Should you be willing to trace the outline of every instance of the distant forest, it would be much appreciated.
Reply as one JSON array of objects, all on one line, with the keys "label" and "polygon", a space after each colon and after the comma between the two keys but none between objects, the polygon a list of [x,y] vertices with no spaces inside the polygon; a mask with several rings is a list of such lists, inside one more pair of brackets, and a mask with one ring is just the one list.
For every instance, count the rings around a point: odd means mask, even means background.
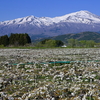
[{"label": "distant forest", "polygon": [[1,36],[0,39],[0,45],[7,46],[12,46],[10,45],[17,46],[23,46],[27,44],[31,43],[31,39],[27,33],[23,34],[24,33],[19,34],[17,33],[15,34],[11,33],[11,34],[8,38],[8,35]]},{"label": "distant forest", "polygon": [[80,32],[82,33],[71,34],[67,34],[53,37],[44,39],[43,38],[36,42],[32,43],[31,40],[30,36],[26,33],[15,33],[17,34],[11,33],[11,35],[10,36],[6,35],[0,37],[0,47],[15,46],[13,47],[17,46],[15,47],[20,46],[26,46],[41,47],[46,47],[46,48],[50,47],[48,48],[53,47],[62,47],[62,46],[74,48],[75,46],[75,48],[78,47],[78,48],[81,47],[81,48],[84,47],[82,48],[91,47],[100,47],[100,33],[92,32]]}]

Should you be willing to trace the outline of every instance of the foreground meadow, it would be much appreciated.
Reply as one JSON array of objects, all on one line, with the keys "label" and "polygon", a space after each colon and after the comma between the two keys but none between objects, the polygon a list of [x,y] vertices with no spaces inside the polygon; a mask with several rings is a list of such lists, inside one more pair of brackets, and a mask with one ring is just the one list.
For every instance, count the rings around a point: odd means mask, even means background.
[{"label": "foreground meadow", "polygon": [[[100,50],[99,48],[79,49],[66,49],[62,48],[64,49],[0,49],[0,100],[100,100]],[[66,62],[63,61],[68,61]]]}]

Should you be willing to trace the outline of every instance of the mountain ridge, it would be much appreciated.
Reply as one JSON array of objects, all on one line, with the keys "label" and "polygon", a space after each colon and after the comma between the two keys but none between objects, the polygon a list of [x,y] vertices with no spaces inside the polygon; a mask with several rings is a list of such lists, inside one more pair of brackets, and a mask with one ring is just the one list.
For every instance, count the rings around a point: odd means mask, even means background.
[{"label": "mountain ridge", "polygon": [[[24,20],[29,21],[33,21],[35,18],[35,20],[38,19],[39,21],[39,18],[41,22],[43,22],[47,20],[48,22],[51,21],[56,23],[61,21],[65,21],[65,20],[68,21],[69,21],[70,18],[68,17],[74,16],[75,17],[82,18],[86,18],[90,19],[94,17],[99,19],[98,21],[100,21],[100,17],[100,16],[98,16],[94,14],[91,13],[91,12],[84,10],[80,10],[82,11],[79,11],[72,13],[61,16],[50,18],[52,17],[36,17],[32,15],[20,18],[18,18],[11,20],[4,21],[0,22],[2,24],[7,22],[12,22],[13,23],[14,21],[14,24],[16,20],[16,23],[19,22],[23,21],[24,22],[26,21]],[[68,20],[66,20],[66,19],[67,19]],[[96,20],[96,19],[95,18],[95,20]],[[11,23],[9,23],[9,24],[10,24]]]},{"label": "mountain ridge", "polygon": [[47,17],[36,17],[32,15],[31,16],[27,16],[22,18],[18,18],[13,20],[4,21],[0,22],[0,35],[3,35],[13,33],[27,33],[32,37],[37,36],[36,38],[46,37],[55,36],[64,34],[69,33],[74,33],[88,31],[100,31],[100,16],[95,15],[90,12],[85,10],[81,10],[81,11],[76,12],[64,15],[65,16],[53,17],[54,18]]}]

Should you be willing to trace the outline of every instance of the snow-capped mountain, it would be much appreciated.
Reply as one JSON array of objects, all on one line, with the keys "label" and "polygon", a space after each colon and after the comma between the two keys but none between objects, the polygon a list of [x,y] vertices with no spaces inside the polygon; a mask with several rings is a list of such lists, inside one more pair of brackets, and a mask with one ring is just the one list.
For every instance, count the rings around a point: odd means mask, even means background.
[{"label": "snow-capped mountain", "polygon": [[13,33],[27,33],[31,36],[35,37],[39,36],[37,37],[53,36],[69,33],[74,33],[86,31],[100,31],[100,16],[95,15],[88,11],[78,11],[80,12],[76,12],[68,14],[67,14],[63,16],[51,18],[49,17],[42,17],[28,16],[23,18],[19,18],[12,20],[0,22],[0,31],[1,35]]}]

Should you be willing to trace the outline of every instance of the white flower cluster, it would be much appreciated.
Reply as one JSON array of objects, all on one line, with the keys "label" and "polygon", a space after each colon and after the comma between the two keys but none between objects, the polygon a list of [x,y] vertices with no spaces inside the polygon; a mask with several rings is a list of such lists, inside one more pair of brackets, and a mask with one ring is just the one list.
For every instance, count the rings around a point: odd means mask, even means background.
[{"label": "white flower cluster", "polygon": [[[3,100],[54,100],[99,100],[100,98],[100,49],[94,48],[95,49],[88,48],[90,49],[66,49],[62,48],[64,49],[0,49],[0,99]],[[70,62],[68,64],[67,60],[68,61]],[[61,63],[61,61],[63,62],[65,63]]]}]

